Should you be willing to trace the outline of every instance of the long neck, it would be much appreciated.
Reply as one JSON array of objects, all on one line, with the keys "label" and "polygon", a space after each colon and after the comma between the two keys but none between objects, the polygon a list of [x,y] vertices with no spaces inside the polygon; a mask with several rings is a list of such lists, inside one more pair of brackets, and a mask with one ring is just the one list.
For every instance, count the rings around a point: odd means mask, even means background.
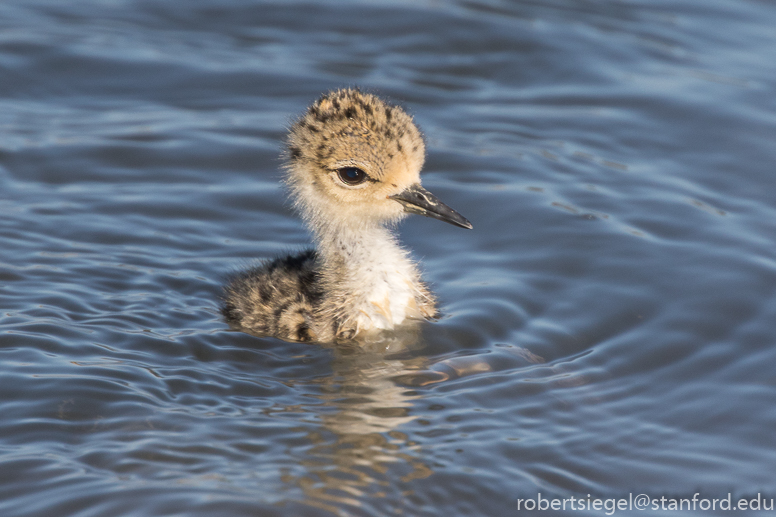
[{"label": "long neck", "polygon": [[[336,321],[340,329],[360,331],[371,328],[391,328],[409,318],[417,319],[434,314],[434,301],[421,279],[418,270],[404,249],[400,246],[391,230],[375,217],[358,217],[346,207],[335,209],[303,189],[308,186],[298,186],[297,205],[313,235],[318,253],[320,281],[323,297],[319,312],[321,322]],[[318,329],[319,334],[328,329]]]},{"label": "long neck", "polygon": [[[309,184],[293,183],[295,203],[313,235],[321,264],[324,283],[353,291],[368,291],[373,288],[370,284],[386,272],[397,272],[407,280],[413,283],[419,279],[419,275],[407,252],[400,246],[391,230],[381,221],[367,217],[358,217],[352,212],[334,208],[313,191]],[[391,275],[390,280],[396,282],[396,275]]]},{"label": "long neck", "polygon": [[434,299],[422,281],[418,270],[404,249],[400,246],[391,230],[378,222],[361,219],[355,222],[346,218],[346,214],[341,212],[322,213],[312,202],[302,205],[303,214],[315,240],[319,263],[320,285],[323,297],[319,306],[316,332],[322,336],[331,331],[330,324],[334,322],[334,333],[355,333],[369,329],[390,329],[410,318],[415,320],[436,315]]},{"label": "long neck", "polygon": [[334,224],[317,230],[314,234],[320,258],[324,267],[324,275],[337,277],[326,279],[346,284],[355,291],[362,285],[367,290],[371,289],[369,285],[389,272],[398,272],[410,281],[415,281],[418,276],[414,266],[407,253],[398,243],[392,231],[383,226],[355,227]]},{"label": "long neck", "polygon": [[361,229],[328,227],[316,235],[319,256],[321,260],[321,282],[329,302],[326,310],[331,312],[338,321],[342,321],[346,328],[364,329],[371,328],[392,328],[409,317],[416,318],[422,317],[418,303],[430,299],[421,281],[418,270],[405,251],[397,242],[390,230],[381,226]]}]

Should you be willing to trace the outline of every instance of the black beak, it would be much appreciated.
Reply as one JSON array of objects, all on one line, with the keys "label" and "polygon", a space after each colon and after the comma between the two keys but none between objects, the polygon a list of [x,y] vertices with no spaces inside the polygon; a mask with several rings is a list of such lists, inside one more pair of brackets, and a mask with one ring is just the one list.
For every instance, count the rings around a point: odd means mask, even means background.
[{"label": "black beak", "polygon": [[469,229],[473,228],[472,224],[465,218],[454,210],[443,203],[433,194],[425,189],[418,183],[412,185],[400,193],[388,197],[401,203],[404,207],[405,212],[417,214],[438,219],[463,228]]}]

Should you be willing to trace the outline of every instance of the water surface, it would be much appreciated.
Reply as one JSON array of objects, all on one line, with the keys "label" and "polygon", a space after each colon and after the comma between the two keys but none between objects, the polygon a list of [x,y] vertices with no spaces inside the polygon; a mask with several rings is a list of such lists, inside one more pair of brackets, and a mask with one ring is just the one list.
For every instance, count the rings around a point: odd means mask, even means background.
[{"label": "water surface", "polygon": [[[513,516],[517,498],[649,495],[723,497],[774,493],[776,406],[776,203],[774,193],[776,114],[776,5],[755,0],[695,2],[507,2],[498,0],[328,3],[203,0],[199,2],[7,0],[0,5],[0,472],[0,512],[3,516],[302,515]],[[310,240],[278,183],[281,143],[288,123],[324,90],[356,84],[405,105],[426,134],[429,152],[423,184],[475,224],[471,232],[419,217],[404,222],[400,232],[442,301],[445,318],[423,326],[419,336],[399,335],[365,347],[294,344],[230,331],[217,313],[223,277],[253,261],[303,249]]]}]

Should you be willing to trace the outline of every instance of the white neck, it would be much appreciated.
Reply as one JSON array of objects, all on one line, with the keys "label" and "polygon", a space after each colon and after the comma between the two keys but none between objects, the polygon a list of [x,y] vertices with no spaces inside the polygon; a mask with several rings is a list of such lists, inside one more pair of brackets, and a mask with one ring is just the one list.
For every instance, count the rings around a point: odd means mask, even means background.
[{"label": "white neck", "polygon": [[416,300],[418,290],[419,274],[415,266],[389,229],[382,226],[361,227],[355,228],[337,223],[316,229],[315,236],[322,265],[322,280],[328,291],[333,294],[332,301],[338,304],[357,320],[358,327],[362,330],[370,328],[391,328],[407,318],[419,318],[420,314]]}]

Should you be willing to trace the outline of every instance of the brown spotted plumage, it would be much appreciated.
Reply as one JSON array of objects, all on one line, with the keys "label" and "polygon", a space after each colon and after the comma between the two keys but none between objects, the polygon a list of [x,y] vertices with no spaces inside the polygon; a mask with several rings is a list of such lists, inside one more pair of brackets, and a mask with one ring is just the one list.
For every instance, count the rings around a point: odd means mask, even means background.
[{"label": "brown spotted plumage", "polygon": [[435,299],[389,227],[410,212],[436,218],[466,228],[472,225],[420,185],[420,171],[424,161],[425,146],[420,132],[406,112],[371,95],[354,89],[342,89],[324,95],[291,127],[286,148],[286,180],[295,204],[313,234],[316,249],[297,256],[276,259],[237,275],[226,286],[222,311],[227,321],[235,328],[295,341],[329,342],[350,339],[367,331],[392,328],[408,319],[432,319],[437,315]]}]

